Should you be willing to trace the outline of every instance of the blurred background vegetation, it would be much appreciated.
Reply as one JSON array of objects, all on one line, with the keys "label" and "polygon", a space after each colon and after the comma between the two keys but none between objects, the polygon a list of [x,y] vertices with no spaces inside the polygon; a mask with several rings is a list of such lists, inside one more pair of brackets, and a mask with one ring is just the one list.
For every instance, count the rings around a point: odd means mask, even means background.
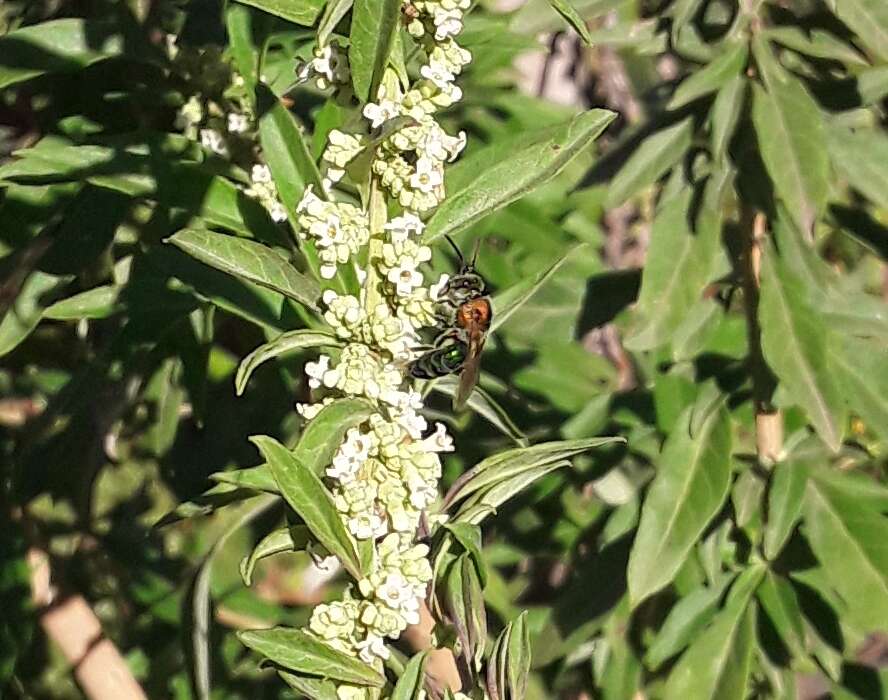
[{"label": "blurred background vegetation", "polygon": [[[466,98],[443,117],[448,132],[468,131],[467,157],[590,107],[607,107],[620,115],[602,139],[550,182],[486,219],[459,242],[482,238],[478,268],[497,291],[567,258],[543,287],[487,343],[482,384],[530,441],[621,434],[629,444],[575,460],[574,469],[551,474],[491,518],[485,530],[486,600],[494,629],[529,608],[535,668],[530,697],[621,699],[676,696],[678,656],[706,629],[712,644],[685,663],[703,668],[715,657],[739,673],[684,697],[886,697],[888,575],[885,477],[888,440],[888,133],[888,13],[882,0],[583,0],[573,5],[588,27],[589,46],[543,1],[513,7],[483,1],[469,14],[461,41],[475,57],[460,83]],[[306,621],[311,605],[338,590],[305,554],[274,555],[258,563],[251,588],[243,585],[237,564],[284,515],[279,506],[244,524],[244,504],[205,493],[212,473],[253,466],[259,459],[247,436],[264,432],[292,444],[301,424],[292,406],[308,397],[299,354],[262,366],[241,397],[233,390],[236,364],[257,345],[304,322],[284,297],[201,264],[163,240],[196,219],[296,255],[290,232],[243,192],[250,179],[236,152],[220,158],[183,133],[176,116],[194,94],[225,108],[239,103],[226,22],[246,6],[214,0],[8,0],[0,5],[0,559],[0,695],[5,698],[82,698],[70,665],[41,627],[26,558],[45,553],[57,596],[85,599],[150,698],[193,698],[194,639],[206,600],[213,606],[207,632],[214,698],[293,697],[234,637],[233,630]],[[705,516],[670,586],[630,608],[626,571],[640,514],[667,444],[696,429],[718,399],[726,403],[735,440],[724,495]],[[305,127],[315,159],[344,109],[310,86],[290,89],[296,60],[310,55],[315,31],[250,8],[253,38],[263,49],[263,78]],[[454,428],[458,450],[445,464],[445,482],[511,441],[479,415],[452,415],[444,398],[430,409]],[[781,255],[757,326],[757,276],[748,271],[749,239],[774,233]],[[781,416],[780,454],[767,455],[756,442],[756,414]],[[765,577],[752,603],[736,615],[727,588],[748,572]],[[811,484],[775,483],[774,457],[812,469]],[[431,267],[443,271],[455,262],[440,246]],[[322,9],[321,1],[301,3],[310,26]]]}]

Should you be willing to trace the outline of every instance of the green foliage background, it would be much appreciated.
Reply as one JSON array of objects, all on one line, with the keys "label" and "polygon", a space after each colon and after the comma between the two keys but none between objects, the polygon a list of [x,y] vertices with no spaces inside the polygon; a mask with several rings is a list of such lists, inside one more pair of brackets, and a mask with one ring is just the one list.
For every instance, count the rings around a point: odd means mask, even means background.
[{"label": "green foliage background", "polygon": [[[470,145],[448,175],[449,210],[429,226],[437,234],[463,219],[458,239],[467,250],[480,237],[479,268],[504,304],[530,285],[537,291],[496,328],[485,352],[481,385],[504,413],[451,415],[445,396],[431,403],[434,415],[452,423],[458,451],[447,460],[445,481],[526,437],[531,443],[618,434],[628,442],[573,458],[573,467],[546,475],[484,522],[485,599],[492,637],[525,609],[534,661],[527,698],[793,698],[813,686],[838,698],[879,698],[888,694],[888,490],[885,485],[888,438],[888,132],[888,6],[881,0],[585,0],[572,5],[532,1],[508,14],[483,1],[469,14],[462,40],[475,60],[460,82],[466,98],[444,118],[449,131],[467,130]],[[257,490],[229,483],[260,459],[248,436],[264,433],[294,445],[301,429],[292,404],[308,395],[300,368],[311,355],[298,350],[261,365],[239,397],[233,382],[239,361],[259,345],[312,321],[304,306],[311,267],[287,228],[239,190],[249,175],[177,132],[175,113],[197,90],[225,101],[232,60],[252,85],[258,46],[262,80],[279,96],[290,89],[295,59],[310,55],[324,0],[52,2],[5,2],[0,9],[0,357],[0,508],[0,685],[3,697],[80,698],[67,666],[37,626],[28,598],[27,547],[46,547],[61,588],[87,598],[151,698],[195,698],[210,668],[213,698],[293,696],[232,634],[237,629],[306,622],[312,600],[300,599],[309,555],[282,553],[258,563],[252,588],[242,583],[237,563],[286,517],[278,501],[256,513]],[[259,137],[269,155],[277,142],[309,156],[287,177],[271,162],[286,206],[294,208],[330,128],[347,122],[355,110],[300,86],[288,110],[275,100]],[[528,181],[525,196],[501,208],[496,197],[530,174],[508,159],[534,136],[546,146],[581,108],[610,107],[620,115],[594,147],[586,147],[549,182]],[[517,90],[514,59],[537,47],[540,32],[559,32],[568,46],[582,106],[560,106]],[[291,261],[274,280],[259,268],[272,248]],[[475,217],[458,194],[481,189],[490,205]],[[431,267],[446,270],[453,262],[439,245]],[[169,59],[167,36],[176,37],[181,57]],[[209,633],[194,636],[210,605]]]}]

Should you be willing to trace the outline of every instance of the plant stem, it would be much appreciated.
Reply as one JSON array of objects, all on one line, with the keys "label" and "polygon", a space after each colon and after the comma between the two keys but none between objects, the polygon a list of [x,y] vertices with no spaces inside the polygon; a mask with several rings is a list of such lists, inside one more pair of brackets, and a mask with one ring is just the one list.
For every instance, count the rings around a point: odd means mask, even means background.
[{"label": "plant stem", "polygon": [[764,215],[746,204],[742,209],[741,229],[745,237],[741,259],[744,295],[744,302],[749,342],[748,360],[750,368],[756,427],[756,446],[759,462],[764,466],[769,466],[779,460],[783,445],[783,415],[771,404],[776,382],[765,361],[761,344],[761,330],[758,320],[758,310],[760,294],[760,277],[762,246],[766,233],[767,221]]}]

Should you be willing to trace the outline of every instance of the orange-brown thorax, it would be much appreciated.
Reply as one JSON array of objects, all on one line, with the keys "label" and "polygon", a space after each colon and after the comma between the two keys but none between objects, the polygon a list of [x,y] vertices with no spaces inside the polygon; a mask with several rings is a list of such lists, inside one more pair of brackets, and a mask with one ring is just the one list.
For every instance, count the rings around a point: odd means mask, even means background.
[{"label": "orange-brown thorax", "polygon": [[457,311],[456,320],[458,326],[471,332],[474,331],[486,332],[489,328],[492,316],[492,311],[490,303],[485,296],[462,303]]}]

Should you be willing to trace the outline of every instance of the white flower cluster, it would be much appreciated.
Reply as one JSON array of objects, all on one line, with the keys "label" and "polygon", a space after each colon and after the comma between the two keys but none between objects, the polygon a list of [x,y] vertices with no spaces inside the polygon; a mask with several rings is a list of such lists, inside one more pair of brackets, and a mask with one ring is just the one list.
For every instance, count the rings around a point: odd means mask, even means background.
[{"label": "white flower cluster", "polygon": [[316,47],[312,60],[301,64],[297,67],[297,78],[299,82],[305,82],[314,78],[317,87],[323,90],[332,85],[334,86],[347,84],[351,80],[346,52],[334,41],[323,47]]},{"label": "white flower cluster", "polygon": [[271,171],[267,165],[261,164],[255,164],[251,171],[251,185],[244,193],[258,200],[268,211],[272,219],[276,222],[282,222],[287,220],[287,212],[279,198],[277,189],[273,181]]},{"label": "white flower cluster", "polygon": [[322,263],[320,273],[324,279],[333,279],[338,265],[347,263],[353,254],[357,253],[369,240],[369,223],[366,213],[353,204],[323,200],[314,193],[312,186],[308,186],[297,208],[299,226],[303,238],[311,238],[317,247],[319,257]]},{"label": "white flower cluster", "polygon": [[[375,543],[372,569],[343,600],[315,607],[308,625],[312,633],[332,646],[374,664],[389,655],[384,639],[397,638],[406,627],[419,621],[419,610],[432,574],[426,546],[414,544],[423,513],[438,497],[442,453],[454,448],[443,424],[429,426],[420,413],[423,401],[405,373],[408,361],[416,357],[420,344],[419,329],[435,325],[438,296],[448,278],[428,287],[421,268],[431,260],[431,250],[421,243],[424,226],[420,218],[444,199],[444,164],[455,159],[465,146],[465,134],[448,136],[433,115],[462,97],[454,81],[472,56],[454,42],[469,0],[406,3],[403,14],[411,19],[410,30],[423,46],[426,57],[417,80],[404,91],[397,80],[383,80],[375,101],[364,107],[368,135],[332,130],[323,155],[324,193],[308,188],[297,207],[300,235],[316,245],[324,279],[334,278],[339,265],[367,265],[358,273],[364,284],[358,296],[325,289],[322,297],[325,321],[346,344],[336,353],[322,355],[305,366],[309,386],[319,394],[315,402],[296,407],[309,421],[335,397],[352,396],[368,399],[375,408],[368,420],[349,430],[324,473],[346,528],[356,539]],[[367,212],[351,203],[336,201],[333,188],[350,174],[349,167],[372,144],[371,172],[377,186],[392,197],[390,207],[401,211],[372,232]],[[333,42],[299,70],[301,79],[315,78],[321,88],[348,80],[346,57]],[[358,697],[348,685],[336,689],[340,698]]]}]

